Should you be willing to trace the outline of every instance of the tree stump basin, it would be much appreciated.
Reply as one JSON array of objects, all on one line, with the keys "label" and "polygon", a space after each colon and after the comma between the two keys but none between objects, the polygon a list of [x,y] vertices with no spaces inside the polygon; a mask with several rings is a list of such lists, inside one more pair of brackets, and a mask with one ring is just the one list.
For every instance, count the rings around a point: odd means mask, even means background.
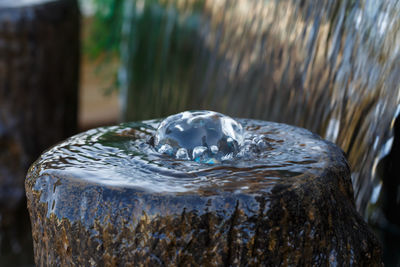
[{"label": "tree stump basin", "polygon": [[335,145],[304,129],[283,124],[254,120],[238,119],[247,133],[256,134],[267,145],[254,148],[253,156],[214,164],[208,164],[187,160],[181,160],[159,153],[152,148],[152,138],[160,121],[154,120],[93,129],[70,138],[45,152],[30,168],[25,182],[33,232],[35,261],[38,266],[205,266],[312,266],[382,265],[380,245],[355,208],[350,172],[344,153]]}]

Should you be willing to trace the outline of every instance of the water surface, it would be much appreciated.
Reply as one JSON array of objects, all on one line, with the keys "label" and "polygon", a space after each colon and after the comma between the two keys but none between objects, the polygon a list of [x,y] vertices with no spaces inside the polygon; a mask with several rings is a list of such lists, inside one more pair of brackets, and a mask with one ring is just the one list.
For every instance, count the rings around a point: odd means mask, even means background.
[{"label": "water surface", "polygon": [[237,157],[215,164],[209,164],[201,163],[190,160],[180,160],[165,154],[158,153],[151,143],[153,137],[161,120],[154,120],[135,123],[127,123],[116,126],[97,128],[75,136],[45,152],[39,160],[41,166],[40,175],[49,174],[70,179],[81,179],[89,182],[113,186],[133,187],[144,192],[163,193],[176,193],[217,194],[221,192],[245,193],[269,191],[271,185],[278,183],[288,183],[293,184],[305,182],[310,178],[321,176],[323,172],[339,163],[331,158],[333,151],[339,151],[336,147],[307,130],[283,124],[253,120],[239,119],[246,133],[259,135],[269,145],[261,150],[253,151],[250,157]]}]

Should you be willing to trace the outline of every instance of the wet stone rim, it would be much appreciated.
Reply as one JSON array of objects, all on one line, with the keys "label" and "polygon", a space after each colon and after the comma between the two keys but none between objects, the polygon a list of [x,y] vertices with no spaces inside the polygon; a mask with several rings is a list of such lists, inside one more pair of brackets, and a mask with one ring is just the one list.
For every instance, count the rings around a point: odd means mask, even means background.
[{"label": "wet stone rim", "polygon": [[[45,172],[50,165],[45,155],[58,156],[54,149],[47,152],[31,167],[26,180],[26,188],[35,244],[35,260],[37,265],[45,264],[50,265],[80,264],[84,265],[103,264],[109,266],[128,264],[141,264],[145,266],[177,264],[190,264],[195,266],[207,264],[211,266],[230,265],[266,265],[287,264],[291,265],[332,264],[344,265],[381,264],[381,253],[379,244],[355,209],[349,169],[342,152],[335,145],[318,139],[325,143],[330,155],[326,160],[330,163],[317,175],[309,175],[302,177],[287,177],[281,181],[268,184],[267,190],[253,191],[233,191],[228,188],[217,193],[198,190],[187,192],[150,192],[130,186],[124,187],[73,177],[74,172]],[[123,135],[128,134],[126,125],[112,129]],[[84,134],[79,137],[81,141]]]},{"label": "wet stone rim", "polygon": [[340,149],[307,130],[283,124],[253,120],[239,119],[246,131],[263,137],[269,146],[262,150],[258,149],[250,150],[249,155],[213,165],[203,164],[189,160],[180,160],[158,153],[153,147],[150,140],[154,135],[160,120],[155,120],[94,129],[75,136],[52,148],[42,155],[37,164],[40,168],[40,176],[47,174],[60,177],[71,178],[118,187],[132,187],[142,192],[163,193],[175,193],[218,194],[225,191],[239,193],[239,192],[258,193],[274,184],[279,183],[297,184],[307,182],[309,178],[321,176],[328,168],[347,168],[347,163]]}]

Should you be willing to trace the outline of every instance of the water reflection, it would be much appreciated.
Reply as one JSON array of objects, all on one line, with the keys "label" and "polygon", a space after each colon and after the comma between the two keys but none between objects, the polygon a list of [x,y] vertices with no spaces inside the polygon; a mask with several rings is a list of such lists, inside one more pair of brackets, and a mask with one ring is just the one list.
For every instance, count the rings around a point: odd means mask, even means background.
[{"label": "water reflection", "polygon": [[400,102],[400,33],[400,2],[391,0],[348,0],[298,1],[292,0],[270,1],[236,0],[188,0],[184,1],[162,0],[156,1],[127,1],[125,7],[125,18],[123,30],[122,60],[124,65],[120,73],[124,101],[125,120],[133,120],[160,117],[188,109],[209,109],[225,113],[231,116],[256,118],[287,123],[305,127],[338,144],[347,154],[352,167],[352,175],[358,209],[364,214],[378,178],[374,172],[374,164],[387,153],[385,146],[392,135],[391,125],[397,106]]},{"label": "water reflection", "polygon": [[[190,159],[199,162],[205,162],[212,164],[228,159],[231,159],[241,153],[245,149],[243,139],[245,138],[241,124],[226,115],[210,111],[186,111],[181,113],[169,116],[161,122],[154,137],[154,146],[159,153],[167,154],[178,159]],[[245,141],[252,143],[251,135]],[[260,141],[266,146],[265,142],[261,140]],[[254,141],[254,146],[258,145]]]},{"label": "water reflection", "polygon": [[134,188],[140,191],[164,194],[204,194],[211,195],[223,192],[247,193],[268,191],[273,184],[280,183],[299,184],[321,176],[329,169],[346,169],[341,151],[331,143],[323,140],[314,134],[304,129],[276,123],[242,119],[238,121],[244,128],[246,134],[264,136],[270,146],[262,151],[254,152],[249,157],[233,158],[214,165],[188,160],[180,160],[165,154],[159,153],[150,141],[155,134],[160,121],[156,120],[139,123],[130,123],[118,126],[98,128],[75,136],[52,148],[42,155],[38,162],[43,167],[37,170],[39,175],[47,174],[70,179],[72,177],[106,185],[128,188]]}]

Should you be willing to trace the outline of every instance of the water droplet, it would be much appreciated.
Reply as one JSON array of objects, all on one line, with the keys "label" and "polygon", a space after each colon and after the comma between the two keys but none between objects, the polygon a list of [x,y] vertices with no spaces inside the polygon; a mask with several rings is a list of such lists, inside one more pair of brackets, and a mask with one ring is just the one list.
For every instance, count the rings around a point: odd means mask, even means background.
[{"label": "water droplet", "polygon": [[190,159],[187,151],[185,148],[182,148],[178,149],[178,150],[176,154],[176,157],[177,159],[188,160]]},{"label": "water droplet", "polygon": [[164,144],[159,148],[158,152],[162,154],[174,155],[173,154],[173,148],[168,144]]},{"label": "water droplet", "polygon": [[192,158],[197,161],[199,161],[201,158],[205,153],[208,150],[207,147],[202,146],[198,146],[193,149],[193,153]]},{"label": "water droplet", "polygon": [[217,154],[219,150],[217,146],[214,145],[210,147],[210,149],[213,154]]}]

